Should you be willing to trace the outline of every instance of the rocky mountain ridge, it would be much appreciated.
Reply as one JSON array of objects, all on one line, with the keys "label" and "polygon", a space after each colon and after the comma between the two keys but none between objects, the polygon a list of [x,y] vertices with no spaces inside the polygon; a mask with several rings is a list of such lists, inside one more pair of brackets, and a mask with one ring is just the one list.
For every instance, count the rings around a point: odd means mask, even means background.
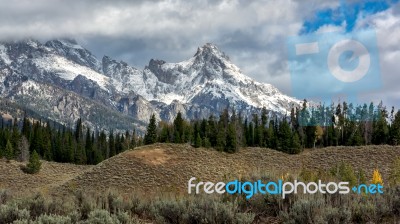
[{"label": "rocky mountain ridge", "polygon": [[58,39],[49,41],[43,44],[38,41],[29,39],[24,41],[0,42],[0,97],[12,101],[62,124],[72,124],[77,118],[82,117],[86,125],[94,129],[131,129],[135,127],[142,131],[151,114],[155,113],[158,119],[172,121],[179,110],[186,118],[193,119],[207,117],[211,114],[217,115],[226,107],[234,108],[246,115],[256,112],[262,107],[266,107],[271,113],[286,114],[292,106],[297,105],[299,101],[283,94],[272,85],[256,82],[247,76],[221,51],[214,45],[209,43],[199,47],[193,57],[178,63],[168,63],[162,60],[151,59],[148,65],[142,70],[132,67],[128,63],[105,56],[100,60],[88,50],[79,45],[76,41],[68,39]]}]

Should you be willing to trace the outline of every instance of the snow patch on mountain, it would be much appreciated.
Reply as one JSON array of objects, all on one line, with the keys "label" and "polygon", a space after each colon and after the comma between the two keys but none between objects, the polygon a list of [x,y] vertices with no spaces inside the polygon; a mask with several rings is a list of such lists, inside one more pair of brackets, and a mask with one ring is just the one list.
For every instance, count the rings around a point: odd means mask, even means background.
[{"label": "snow patch on mountain", "polygon": [[177,63],[167,63],[161,60],[151,60],[149,64],[148,69],[158,78],[154,82],[162,83],[164,87],[161,93],[155,93],[156,98],[151,99],[169,104],[175,100],[182,103],[191,104],[193,99],[198,99],[202,97],[211,97],[211,99],[227,99],[232,105],[245,104],[257,108],[265,107],[274,111],[281,113],[287,113],[291,106],[290,104],[296,104],[300,102],[295,99],[287,96],[271,85],[257,82],[242,73],[240,69],[230,61],[228,57],[213,44],[207,44],[198,49],[197,53],[191,59]]},{"label": "snow patch on mountain", "polygon": [[3,45],[0,44],[0,59],[2,59],[3,60],[5,64],[10,65],[12,61],[10,59],[7,53],[7,48]]},{"label": "snow patch on mountain", "polygon": [[[217,115],[226,107],[240,111],[244,117],[259,112],[261,107],[265,107],[273,113],[288,114],[293,106],[301,105],[299,101],[283,94],[272,85],[258,82],[245,75],[238,67],[231,62],[228,56],[211,43],[198,48],[197,52],[190,59],[175,63],[168,63],[162,60],[151,59],[148,65],[142,70],[133,67],[122,61],[117,61],[107,56],[99,60],[90,52],[73,40],[64,39],[50,40],[44,44],[34,40],[5,43],[0,43],[0,93],[3,97],[16,100],[19,104],[28,105],[40,114],[47,114],[53,118],[62,117],[60,121],[73,123],[77,117],[91,118],[92,128],[120,125],[115,119],[128,119],[121,122],[130,127],[134,126],[126,122],[130,119],[140,120],[141,125],[147,122],[153,112],[158,119],[172,121],[180,110],[187,119],[198,119],[207,117],[212,114]],[[113,122],[108,117],[114,118]],[[93,112],[96,107],[97,111]]]},{"label": "snow patch on mountain", "polygon": [[53,72],[59,75],[59,77],[65,80],[72,80],[79,75],[85,76],[87,78],[94,81],[104,90],[108,91],[107,85],[109,81],[109,78],[87,67],[80,65],[69,60],[63,57],[56,55],[49,55],[42,58],[38,58],[33,60],[36,65],[46,71]]}]

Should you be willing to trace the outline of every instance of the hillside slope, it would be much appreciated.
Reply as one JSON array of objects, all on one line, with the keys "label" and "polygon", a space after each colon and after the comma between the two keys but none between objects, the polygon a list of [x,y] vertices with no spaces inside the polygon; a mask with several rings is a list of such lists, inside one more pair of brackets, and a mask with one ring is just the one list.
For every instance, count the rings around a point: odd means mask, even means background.
[{"label": "hillside slope", "polygon": [[26,165],[24,163],[13,161],[8,162],[2,158],[0,161],[0,189],[6,189],[19,194],[28,195],[32,192],[38,191],[43,193],[47,193],[51,189],[59,185],[60,185],[78,175],[82,174],[86,170],[92,167],[87,165],[79,165],[58,163],[52,162],[42,161],[42,167],[39,173],[34,175],[25,173],[21,170],[21,166]]},{"label": "hillside slope", "polygon": [[122,192],[142,191],[151,192],[186,192],[187,182],[192,176],[200,180],[217,182],[231,179],[239,176],[248,176],[257,172],[296,173],[303,168],[314,169],[327,169],[343,161],[350,163],[356,169],[362,169],[369,178],[375,168],[379,168],[385,181],[389,174],[391,165],[396,157],[400,157],[400,147],[382,146],[354,147],[333,147],[308,151],[295,155],[289,155],[274,150],[257,148],[245,148],[234,154],[228,154],[206,149],[195,149],[188,145],[162,144],[155,144],[124,152],[103,162],[68,181],[64,184],[55,188],[55,193],[75,191],[79,189],[84,190],[100,190],[115,189]]}]

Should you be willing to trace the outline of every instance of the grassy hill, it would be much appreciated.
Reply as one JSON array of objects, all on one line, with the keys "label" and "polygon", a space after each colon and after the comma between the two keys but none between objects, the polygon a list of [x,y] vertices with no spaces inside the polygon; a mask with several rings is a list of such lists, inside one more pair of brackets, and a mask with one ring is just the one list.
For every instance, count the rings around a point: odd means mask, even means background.
[{"label": "grassy hill", "polygon": [[385,181],[388,177],[393,160],[400,156],[400,147],[384,146],[349,147],[332,147],[321,149],[308,150],[298,155],[290,155],[269,149],[253,148],[242,148],[239,153],[229,154],[215,151],[211,149],[195,148],[188,145],[168,144],[155,144],[142,147],[122,153],[86,170],[82,173],[73,177],[55,188],[56,193],[75,191],[80,189],[85,191],[114,189],[127,193],[134,191],[159,192],[186,192],[187,181],[193,176],[200,180],[217,182],[238,177],[249,176],[256,173],[265,173],[283,174],[287,173],[296,174],[302,169],[316,170],[321,169],[328,169],[343,161],[352,165],[355,170],[362,169],[369,179],[374,169],[378,167]]},{"label": "grassy hill", "polygon": [[[297,155],[289,155],[274,150],[257,148],[243,148],[238,153],[230,154],[202,148],[197,149],[185,144],[154,144],[123,152],[95,166],[83,166],[43,161],[42,169],[37,175],[24,174],[20,168],[25,164],[13,161],[0,160],[0,219],[0,223],[11,223],[16,220],[42,220],[42,223],[95,223],[106,219],[111,223],[199,223],[203,221],[209,223],[292,223],[294,219],[296,223],[338,223],[340,219],[348,223],[397,223],[400,217],[400,188],[396,186],[385,188],[385,194],[370,196],[354,194],[344,195],[333,194],[328,196],[319,194],[311,195],[293,194],[287,199],[283,199],[279,196],[270,196],[256,195],[248,201],[241,196],[211,195],[187,195],[187,182],[192,176],[204,181],[223,181],[238,177],[257,177],[261,174],[271,174],[274,178],[289,173],[295,177],[302,170],[326,170],[342,162],[352,165],[355,170],[362,169],[370,180],[373,169],[378,168],[382,174],[384,183],[390,173],[393,161],[400,156],[400,147],[384,146],[350,147],[332,147],[323,149],[307,150]],[[11,194],[1,189],[11,189]],[[39,196],[33,192],[40,192]]]},{"label": "grassy hill", "polygon": [[18,193],[28,193],[34,191],[39,191],[45,193],[66,193],[80,189],[85,191],[94,190],[94,191],[112,189],[128,193],[133,191],[160,192],[186,192],[187,181],[193,176],[200,180],[216,182],[261,173],[273,173],[278,175],[287,173],[296,174],[302,169],[316,170],[321,169],[328,169],[342,161],[351,164],[356,170],[361,169],[367,174],[367,179],[371,176],[374,169],[378,168],[382,175],[384,180],[387,180],[393,161],[400,156],[400,147],[386,146],[342,147],[332,147],[321,149],[308,150],[296,155],[285,154],[275,150],[256,148],[243,148],[238,153],[230,154],[202,148],[197,149],[185,144],[154,144],[127,151],[109,159],[95,166],[83,166],[43,161],[42,170],[36,175],[25,174],[20,168],[23,164],[15,161],[8,162],[4,160],[0,160],[0,188],[9,189]]},{"label": "grassy hill", "polygon": [[69,164],[58,163],[52,162],[42,161],[42,167],[41,171],[37,174],[33,175],[24,173],[21,169],[25,164],[20,162],[14,161],[7,161],[3,159],[0,162],[0,189],[6,189],[10,190],[15,193],[23,195],[28,195],[33,192],[38,192],[47,193],[49,189],[52,189],[56,186],[60,185],[76,176],[80,175],[86,170],[91,168],[93,166],[84,166]]}]

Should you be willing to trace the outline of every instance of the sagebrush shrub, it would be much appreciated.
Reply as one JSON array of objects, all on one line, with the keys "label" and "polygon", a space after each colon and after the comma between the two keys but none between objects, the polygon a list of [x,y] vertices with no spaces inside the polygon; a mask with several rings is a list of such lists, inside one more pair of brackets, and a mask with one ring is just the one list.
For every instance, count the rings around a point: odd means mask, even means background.
[{"label": "sagebrush shrub", "polygon": [[325,202],[321,199],[317,199],[311,200],[300,199],[300,200],[295,201],[292,206],[287,213],[282,211],[281,216],[282,220],[283,218],[284,223],[318,223],[322,222],[322,216],[321,211],[324,207],[325,206]]},{"label": "sagebrush shrub", "polygon": [[9,203],[11,204],[4,205],[0,205],[0,223],[12,223],[13,221],[20,220],[28,219],[30,218],[30,214],[29,210],[25,209],[19,209],[16,203]]},{"label": "sagebrush shrub", "polygon": [[109,212],[105,210],[96,209],[91,212],[90,213],[87,220],[83,223],[92,224],[120,224],[120,222],[115,216],[111,216]]},{"label": "sagebrush shrub", "polygon": [[72,221],[70,217],[68,216],[50,215],[44,214],[40,216],[34,221],[30,223],[34,224],[72,224]]},{"label": "sagebrush shrub", "polygon": [[0,192],[0,205],[3,204],[5,204],[12,198],[10,193],[9,191],[5,189],[1,189]]},{"label": "sagebrush shrub", "polygon": [[325,222],[329,224],[344,223],[342,224],[349,223],[350,223],[351,219],[351,211],[347,208],[346,207],[334,208],[330,206],[323,208],[322,215]]},{"label": "sagebrush shrub", "polygon": [[45,199],[42,194],[37,194],[37,195],[32,198],[32,199],[28,201],[29,210],[32,217],[37,217],[41,215],[42,214],[48,213],[47,204],[47,203]]},{"label": "sagebrush shrub", "polygon": [[374,222],[376,215],[376,206],[370,201],[363,201],[359,202],[354,200],[351,206],[352,212],[352,221],[356,223],[361,223]]}]

